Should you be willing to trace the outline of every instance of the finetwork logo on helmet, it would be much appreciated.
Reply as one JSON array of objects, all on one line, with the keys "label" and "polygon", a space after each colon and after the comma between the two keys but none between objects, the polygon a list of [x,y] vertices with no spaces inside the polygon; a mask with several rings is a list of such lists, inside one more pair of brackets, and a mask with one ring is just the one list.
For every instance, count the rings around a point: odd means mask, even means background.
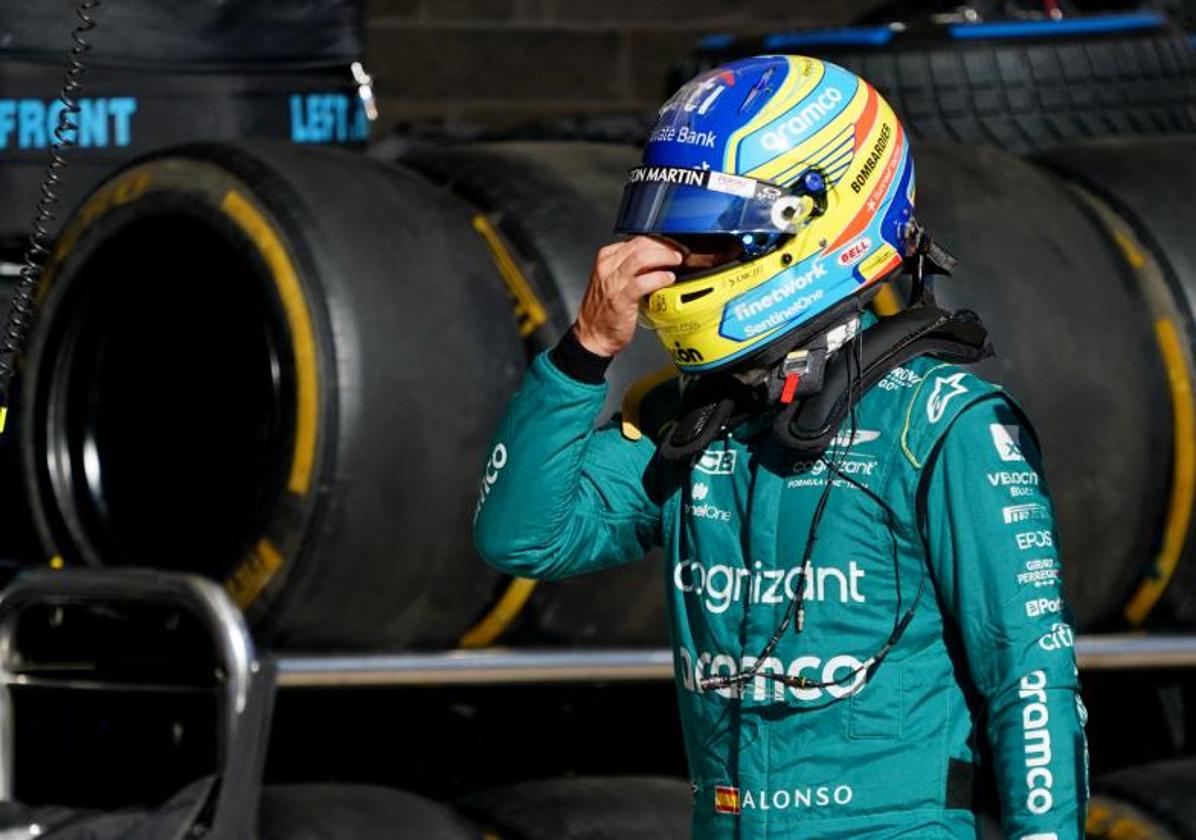
[{"label": "finetwork logo on helmet", "polygon": [[817,289],[806,295],[794,298],[816,281],[827,277],[827,272],[822,262],[816,262],[807,271],[788,273],[780,276],[777,281],[743,295],[730,308],[727,328],[723,333],[735,337],[750,338],[788,322],[826,294],[823,289]]}]

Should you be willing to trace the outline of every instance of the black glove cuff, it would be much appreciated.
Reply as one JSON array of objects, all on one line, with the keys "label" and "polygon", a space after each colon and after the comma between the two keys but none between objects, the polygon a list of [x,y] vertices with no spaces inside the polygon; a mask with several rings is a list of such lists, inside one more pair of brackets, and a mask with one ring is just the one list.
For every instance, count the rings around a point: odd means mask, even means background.
[{"label": "black glove cuff", "polygon": [[557,344],[550,352],[550,360],[562,372],[571,378],[584,383],[593,384],[602,384],[605,380],[605,372],[613,358],[596,354],[583,346],[577,338],[573,330],[568,329]]}]

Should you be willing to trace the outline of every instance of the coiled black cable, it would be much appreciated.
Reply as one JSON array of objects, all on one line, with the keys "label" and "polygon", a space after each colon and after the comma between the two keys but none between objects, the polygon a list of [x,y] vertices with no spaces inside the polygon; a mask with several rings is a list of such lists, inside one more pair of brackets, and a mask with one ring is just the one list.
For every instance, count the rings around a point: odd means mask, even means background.
[{"label": "coiled black cable", "polygon": [[35,291],[50,252],[50,223],[55,220],[54,206],[60,201],[57,189],[62,182],[61,172],[70,166],[63,151],[78,144],[79,127],[76,118],[80,112],[76,96],[82,89],[81,79],[86,71],[83,59],[91,46],[84,36],[98,25],[90,14],[103,0],[78,0],[75,11],[78,21],[71,33],[74,44],[70,51],[64,83],[59,96],[62,106],[50,151],[50,162],[46,170],[18,282],[6,316],[0,346],[0,433],[2,433],[10,397],[12,382],[36,314]]}]

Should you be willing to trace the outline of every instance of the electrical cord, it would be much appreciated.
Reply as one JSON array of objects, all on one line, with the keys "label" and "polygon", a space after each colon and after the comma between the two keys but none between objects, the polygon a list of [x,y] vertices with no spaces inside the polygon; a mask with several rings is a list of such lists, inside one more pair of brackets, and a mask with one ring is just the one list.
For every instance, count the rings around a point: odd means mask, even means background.
[{"label": "electrical cord", "polygon": [[81,80],[87,69],[82,59],[92,46],[84,36],[98,25],[90,13],[102,4],[102,0],[78,0],[75,11],[78,22],[71,33],[74,44],[70,51],[64,83],[59,96],[62,105],[50,151],[50,162],[46,169],[18,283],[8,309],[0,342],[0,434],[4,431],[12,383],[36,315],[36,289],[50,252],[50,223],[56,219],[54,207],[60,200],[58,188],[62,182],[60,173],[70,165],[63,151],[78,144],[78,123],[76,118],[81,111],[76,98],[82,87]]},{"label": "electrical cord", "polygon": [[[926,572],[923,568],[916,594],[909,609],[903,612],[899,551],[895,534],[898,518],[890,505],[876,493],[846,473],[842,468],[858,430],[857,405],[860,396],[858,392],[863,370],[863,333],[853,343],[846,360],[849,427],[848,437],[837,453],[838,461],[831,461],[823,452],[818,459],[827,469],[828,475],[814,512],[800,564],[799,584],[786,609],[784,616],[763,648],[749,667],[735,674],[707,677],[700,680],[699,684],[703,691],[741,687],[757,677],[780,683],[792,689],[816,689],[849,685],[862,673],[871,678],[900,639],[912,619],[925,587]],[[820,524],[833,486],[832,473],[865,493],[884,510],[890,539],[896,586],[896,599],[893,628],[883,644],[859,665],[844,675],[825,681],[813,680],[799,675],[777,674],[761,670],[792,623],[799,634],[804,630],[806,582]]]}]

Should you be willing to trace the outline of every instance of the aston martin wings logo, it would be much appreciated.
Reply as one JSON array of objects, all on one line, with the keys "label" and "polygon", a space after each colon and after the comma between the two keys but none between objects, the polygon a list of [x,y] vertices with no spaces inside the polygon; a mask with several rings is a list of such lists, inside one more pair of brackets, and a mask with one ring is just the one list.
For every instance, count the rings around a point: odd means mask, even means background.
[{"label": "aston martin wings logo", "polygon": [[954,397],[967,392],[967,388],[960,384],[961,380],[966,376],[966,372],[959,372],[949,376],[941,377],[936,377],[934,388],[927,403],[927,415],[930,423],[937,423],[943,416],[949,403]]}]

